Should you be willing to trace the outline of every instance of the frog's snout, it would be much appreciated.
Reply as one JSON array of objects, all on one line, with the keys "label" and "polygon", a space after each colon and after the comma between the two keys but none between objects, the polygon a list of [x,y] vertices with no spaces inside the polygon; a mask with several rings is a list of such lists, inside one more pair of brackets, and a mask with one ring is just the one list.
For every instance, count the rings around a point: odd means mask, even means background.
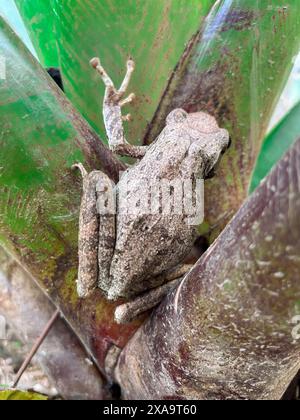
[{"label": "frog's snout", "polygon": [[230,148],[231,144],[231,138],[227,130],[226,129],[222,129],[221,132],[222,143],[221,145],[222,149],[221,153],[223,154]]},{"label": "frog's snout", "polygon": [[228,140],[224,146],[221,153],[222,153],[222,155],[226,153],[229,148],[230,150],[230,148],[232,144],[232,138],[229,136],[228,135]]},{"label": "frog's snout", "polygon": [[227,148],[228,150],[231,146],[232,142],[232,139],[229,135],[229,140],[228,143]]}]

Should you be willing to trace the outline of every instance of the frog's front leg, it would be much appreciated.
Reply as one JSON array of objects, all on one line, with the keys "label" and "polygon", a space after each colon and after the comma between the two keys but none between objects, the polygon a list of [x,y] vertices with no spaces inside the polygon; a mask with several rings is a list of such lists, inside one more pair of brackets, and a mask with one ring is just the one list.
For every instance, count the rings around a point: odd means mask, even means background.
[{"label": "frog's front leg", "polygon": [[120,155],[136,158],[142,158],[145,154],[148,146],[135,146],[128,143],[125,138],[123,124],[123,120],[130,120],[130,114],[122,117],[121,109],[123,106],[129,103],[134,99],[135,95],[131,94],[126,98],[123,99],[129,84],[134,68],[134,61],[130,59],[127,62],[127,72],[121,86],[118,90],[115,87],[113,82],[104,69],[101,64],[99,58],[92,58],[91,63],[92,67],[98,71],[106,87],[103,108],[103,113],[105,126],[109,142],[109,146],[112,151]]},{"label": "frog's front leg", "polygon": [[107,175],[100,171],[94,171],[88,174],[82,164],[78,163],[72,167],[79,169],[82,175],[83,181],[83,192],[80,210],[79,233],[78,249],[79,263],[77,285],[78,295],[83,298],[88,296],[97,286],[104,290],[109,286],[109,275],[111,260],[114,252],[115,236],[115,216],[114,207],[113,186],[112,182]]},{"label": "frog's front leg", "polygon": [[151,309],[159,304],[162,299],[173,289],[180,284],[184,277],[190,270],[194,266],[187,264],[183,264],[163,275],[159,276],[165,283],[159,286],[144,293],[133,300],[117,307],[115,311],[115,321],[119,324],[125,324],[130,322],[138,316],[146,311]]}]

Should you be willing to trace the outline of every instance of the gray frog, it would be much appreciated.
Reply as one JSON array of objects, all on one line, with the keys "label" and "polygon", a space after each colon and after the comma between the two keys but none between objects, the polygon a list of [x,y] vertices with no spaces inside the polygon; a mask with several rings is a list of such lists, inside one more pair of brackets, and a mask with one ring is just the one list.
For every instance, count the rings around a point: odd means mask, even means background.
[{"label": "gray frog", "polygon": [[[79,243],[79,265],[77,285],[79,296],[86,297],[98,286],[109,300],[125,299],[130,301],[117,307],[114,317],[118,323],[127,323],[144,311],[158,304],[162,298],[181,280],[190,267],[182,263],[190,252],[197,235],[197,225],[190,223],[190,214],[183,212],[166,212],[159,201],[155,212],[146,212],[142,202],[149,205],[149,199],[144,186],[154,187],[166,180],[172,185],[176,182],[190,181],[195,187],[197,179],[205,179],[209,177],[220,158],[229,145],[229,133],[224,129],[220,129],[214,117],[202,112],[188,114],[182,109],[175,109],[167,116],[165,128],[151,146],[135,146],[128,143],[124,137],[123,121],[131,119],[129,115],[122,117],[121,108],[134,99],[134,93],[124,98],[134,67],[134,62],[130,59],[127,63],[127,73],[119,90],[116,89],[112,81],[101,65],[99,58],[93,58],[90,63],[99,73],[106,87],[103,108],[104,120],[109,142],[110,149],[115,153],[136,158],[137,163],[125,171],[115,187],[112,182],[102,171],[94,171],[88,174],[81,164],[73,165],[81,170],[83,178],[83,193],[80,216]],[[134,207],[131,212],[121,211],[129,199],[133,199]],[[113,202],[113,207],[107,204]]]}]

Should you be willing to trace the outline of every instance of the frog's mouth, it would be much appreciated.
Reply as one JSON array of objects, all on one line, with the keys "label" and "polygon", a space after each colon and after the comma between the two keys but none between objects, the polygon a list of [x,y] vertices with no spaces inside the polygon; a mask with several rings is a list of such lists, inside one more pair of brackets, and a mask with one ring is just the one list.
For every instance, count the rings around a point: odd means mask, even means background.
[{"label": "frog's mouth", "polygon": [[218,169],[220,165],[220,162],[222,157],[231,146],[232,142],[232,140],[233,139],[229,138],[228,146],[222,150],[221,154],[220,155],[218,160],[212,169],[206,174],[205,173],[204,179],[212,179],[217,173]]},{"label": "frog's mouth", "polygon": [[221,158],[219,160],[213,168],[214,169],[211,169],[207,174],[206,173],[204,178],[205,180],[214,178],[217,172],[220,162]]},{"label": "frog's mouth", "polygon": [[227,147],[222,151],[222,155],[231,147],[232,143],[232,139],[230,136],[229,139]]}]

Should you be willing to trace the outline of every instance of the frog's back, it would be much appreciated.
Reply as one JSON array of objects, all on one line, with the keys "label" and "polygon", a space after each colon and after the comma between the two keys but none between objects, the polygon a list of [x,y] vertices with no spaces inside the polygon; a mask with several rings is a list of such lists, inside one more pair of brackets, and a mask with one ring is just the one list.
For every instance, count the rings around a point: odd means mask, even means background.
[{"label": "frog's back", "polygon": [[[109,291],[109,298],[114,299],[121,297],[129,298],[158,285],[154,278],[179,264],[189,253],[196,236],[196,228],[188,224],[186,215],[173,212],[162,214],[160,197],[155,189],[163,182],[170,183],[181,179],[179,174],[180,168],[188,147],[184,142],[174,141],[173,137],[162,133],[158,140],[151,147],[143,159],[124,174],[118,185],[119,205],[117,220],[117,235],[114,255],[111,266],[112,287]],[[169,156],[170,147],[173,149],[172,157]],[[128,214],[123,210],[127,204]]]}]

